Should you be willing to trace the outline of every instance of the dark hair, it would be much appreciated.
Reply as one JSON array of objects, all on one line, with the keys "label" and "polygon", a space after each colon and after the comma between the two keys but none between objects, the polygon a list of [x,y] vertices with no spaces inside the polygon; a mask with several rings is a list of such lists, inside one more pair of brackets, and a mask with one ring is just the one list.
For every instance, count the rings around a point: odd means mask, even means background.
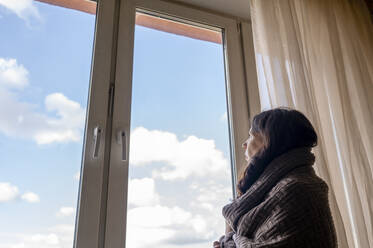
[{"label": "dark hair", "polygon": [[244,171],[237,185],[237,190],[239,195],[243,195],[259,177],[269,163],[275,158],[292,149],[303,147],[313,147],[317,145],[317,135],[310,121],[299,111],[288,108],[276,108],[262,112],[254,117],[252,123],[251,131],[262,136],[264,143],[264,147],[252,157],[250,162]]}]

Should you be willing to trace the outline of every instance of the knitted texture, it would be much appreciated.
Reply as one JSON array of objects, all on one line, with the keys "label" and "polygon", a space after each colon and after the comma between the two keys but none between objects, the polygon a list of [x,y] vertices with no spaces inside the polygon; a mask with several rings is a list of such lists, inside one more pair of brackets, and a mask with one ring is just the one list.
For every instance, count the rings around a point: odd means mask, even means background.
[{"label": "knitted texture", "polygon": [[274,159],[267,167],[255,183],[241,196],[223,208],[223,216],[234,231],[220,239],[221,248],[254,248],[265,247],[270,248],[285,247],[289,248],[296,247],[324,247],[333,248],[337,247],[336,235],[328,200],[328,185],[316,175],[312,166],[315,160],[310,148],[299,148],[290,151]]}]

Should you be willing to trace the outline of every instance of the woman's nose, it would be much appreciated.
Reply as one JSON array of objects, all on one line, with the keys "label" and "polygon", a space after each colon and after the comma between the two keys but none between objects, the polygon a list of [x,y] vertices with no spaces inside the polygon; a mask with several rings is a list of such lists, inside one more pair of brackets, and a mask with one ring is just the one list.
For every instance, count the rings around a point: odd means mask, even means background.
[{"label": "woman's nose", "polygon": [[242,144],[242,148],[246,149],[247,147],[247,141],[246,141]]}]

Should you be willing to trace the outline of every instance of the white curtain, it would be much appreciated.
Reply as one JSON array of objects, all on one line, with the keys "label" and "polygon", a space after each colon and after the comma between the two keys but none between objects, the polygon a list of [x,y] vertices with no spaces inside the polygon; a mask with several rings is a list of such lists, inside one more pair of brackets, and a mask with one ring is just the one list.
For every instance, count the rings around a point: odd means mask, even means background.
[{"label": "white curtain", "polygon": [[339,247],[373,248],[373,75],[373,29],[371,20],[363,0],[250,0],[259,87],[262,110],[278,106],[289,106],[302,111],[311,120],[319,135],[319,145],[315,150],[317,158],[316,169],[319,175],[327,181],[330,189],[330,202],[337,231]]}]

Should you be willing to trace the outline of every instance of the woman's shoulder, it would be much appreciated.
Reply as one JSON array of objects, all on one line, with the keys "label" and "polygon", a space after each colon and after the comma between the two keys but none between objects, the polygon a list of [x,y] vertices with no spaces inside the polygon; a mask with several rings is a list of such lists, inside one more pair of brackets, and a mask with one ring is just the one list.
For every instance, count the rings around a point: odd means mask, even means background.
[{"label": "woman's shoulder", "polygon": [[308,166],[306,166],[295,169],[278,181],[278,182],[270,191],[269,195],[279,194],[302,194],[311,195],[320,194],[327,195],[328,191],[328,187],[326,183],[319,177],[315,173],[312,167]]}]

